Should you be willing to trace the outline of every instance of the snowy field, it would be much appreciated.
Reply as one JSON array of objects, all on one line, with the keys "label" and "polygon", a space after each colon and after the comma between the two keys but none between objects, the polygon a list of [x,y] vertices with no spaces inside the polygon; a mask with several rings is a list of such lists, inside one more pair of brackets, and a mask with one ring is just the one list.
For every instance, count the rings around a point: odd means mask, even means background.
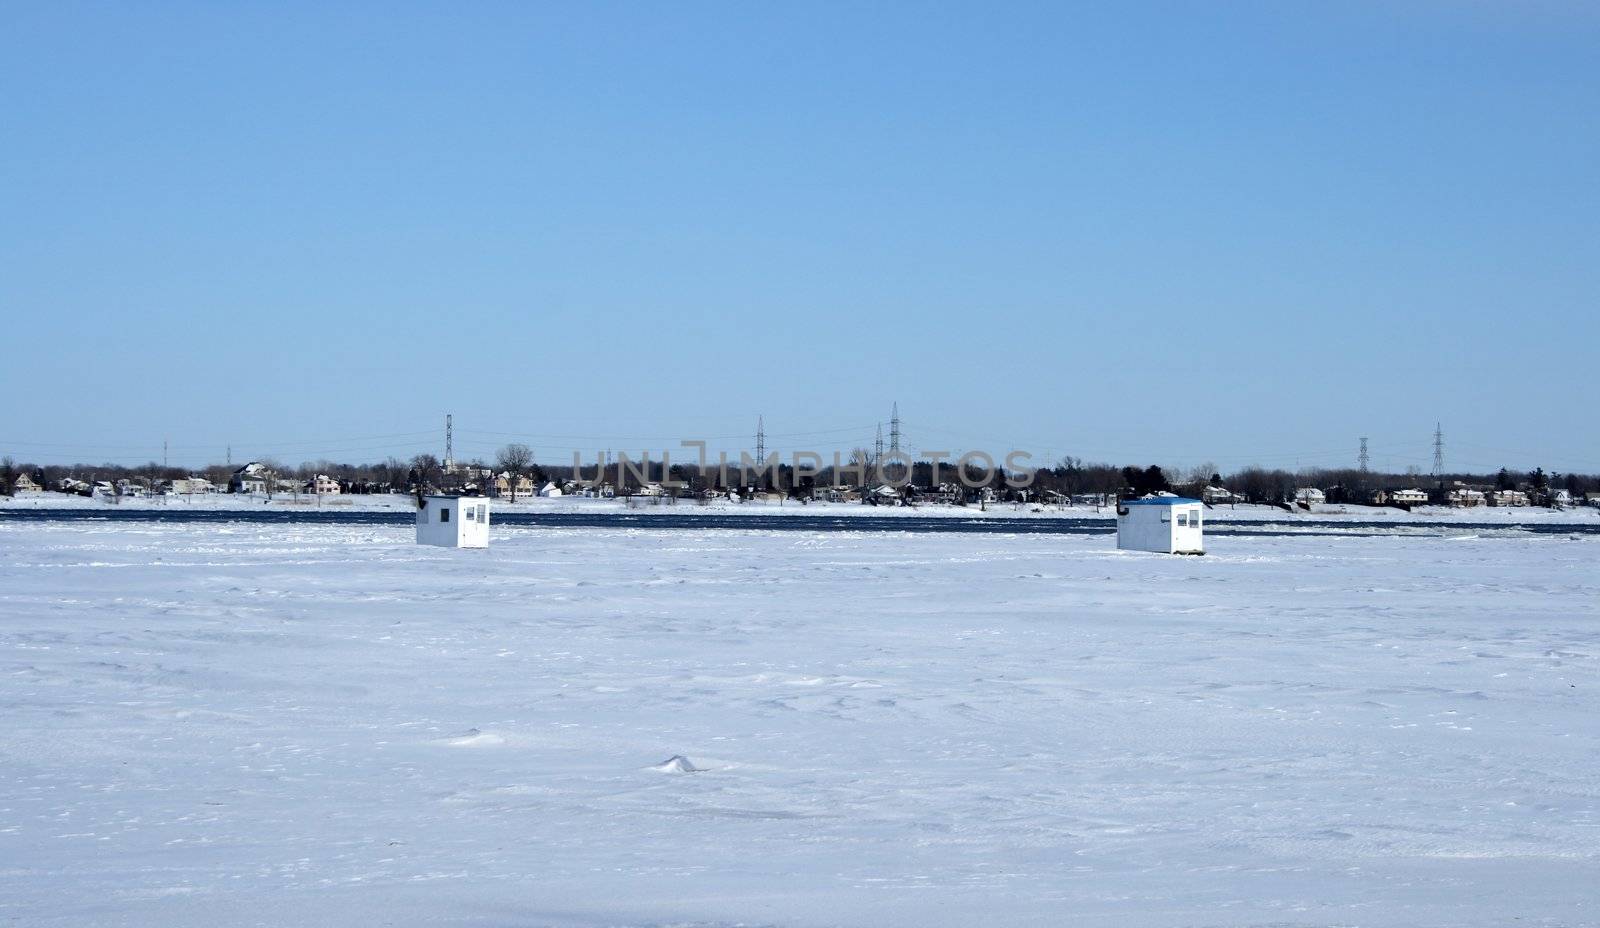
[{"label": "snowy field", "polygon": [[[493,499],[496,511],[537,515],[546,514],[713,516],[804,516],[893,518],[949,517],[964,519],[1003,518],[1088,518],[1115,519],[1115,508],[1080,505],[1064,507],[1006,503],[964,506],[931,504],[903,507],[842,503],[751,500],[739,504],[724,499],[705,502],[662,500],[657,504],[642,498],[634,502],[573,497],[547,498]],[[123,512],[319,512],[326,513],[413,512],[414,498],[404,494],[316,496],[258,496],[223,494],[125,499],[118,503],[58,493],[31,493],[0,499],[0,510],[61,510]],[[1396,524],[1448,522],[1496,525],[1557,525],[1600,526],[1600,507],[1577,506],[1560,509],[1537,507],[1420,507],[1410,512],[1386,507],[1333,505],[1317,505],[1310,511],[1288,511],[1268,504],[1219,505],[1208,510],[1209,521],[1219,524],[1267,521],[1297,523],[1379,522]]]},{"label": "snowy field", "polygon": [[402,925],[1169,926],[1180,925],[1557,926],[1600,925],[1600,538],[1220,537],[1204,559],[1116,553],[1109,536],[501,529],[488,553],[416,548],[409,527],[0,522],[0,925]]}]

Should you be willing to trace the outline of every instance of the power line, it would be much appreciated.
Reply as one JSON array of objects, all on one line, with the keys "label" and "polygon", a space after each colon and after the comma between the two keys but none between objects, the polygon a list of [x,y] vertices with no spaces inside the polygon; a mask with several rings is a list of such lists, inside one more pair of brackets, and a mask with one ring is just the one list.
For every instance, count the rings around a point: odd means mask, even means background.
[{"label": "power line", "polygon": [[[240,443],[249,447],[287,447],[313,445],[326,446],[387,439],[427,436],[436,436],[438,432],[428,431],[336,438],[281,440],[257,440]],[[141,443],[131,444],[88,444],[69,442],[44,442],[17,440],[5,440],[4,444],[22,446],[48,448],[63,448],[81,451],[127,451],[145,454],[150,447]],[[215,445],[205,444],[170,446],[170,450],[179,452],[212,449]]]},{"label": "power line", "polygon": [[[583,435],[548,433],[538,433],[526,431],[503,431],[479,429],[462,429],[462,435],[482,435],[500,437],[518,437],[537,440],[549,439],[556,440],[657,444],[676,443],[694,433],[683,433],[667,436],[613,435]],[[768,433],[772,438],[796,438],[820,435],[859,434],[866,425],[855,425],[850,427],[783,433]],[[700,441],[740,441],[749,439],[749,433],[693,436]]]}]

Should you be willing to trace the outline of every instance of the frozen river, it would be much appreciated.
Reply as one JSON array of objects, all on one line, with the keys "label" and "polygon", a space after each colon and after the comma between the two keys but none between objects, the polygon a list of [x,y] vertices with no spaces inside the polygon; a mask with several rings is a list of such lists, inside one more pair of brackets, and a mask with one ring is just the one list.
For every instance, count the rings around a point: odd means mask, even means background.
[{"label": "frozen river", "polygon": [[1247,535],[1214,539],[1204,559],[1116,553],[1109,535],[501,527],[489,552],[416,548],[405,524],[0,521],[0,924],[37,925],[1367,925],[1596,925],[1600,914],[1600,539],[1592,535],[1327,537]]},{"label": "frozen river", "polygon": [[[672,505],[625,508],[600,502],[577,506],[509,505],[494,501],[493,520],[498,527],[670,530],[730,529],[744,531],[947,533],[978,534],[1115,534],[1115,509],[1033,510],[1011,505],[984,510],[973,507],[871,507],[859,505],[719,506]],[[1374,507],[1312,514],[1263,506],[1244,509],[1210,509],[1206,514],[1209,535],[1442,535],[1485,534],[1509,536],[1536,534],[1600,536],[1600,513],[1591,508],[1560,511],[1537,509],[1433,510],[1408,514]],[[0,506],[0,522],[189,523],[189,531],[205,531],[202,526],[240,523],[261,526],[411,526],[417,511],[408,498],[378,498],[386,507],[246,506],[226,497],[191,506],[180,501],[167,506],[142,500],[143,505]]]}]

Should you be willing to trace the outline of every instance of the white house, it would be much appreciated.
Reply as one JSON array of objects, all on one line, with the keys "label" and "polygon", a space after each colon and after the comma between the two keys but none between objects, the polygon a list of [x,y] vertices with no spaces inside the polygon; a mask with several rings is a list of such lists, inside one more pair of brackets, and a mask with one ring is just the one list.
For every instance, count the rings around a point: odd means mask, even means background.
[{"label": "white house", "polygon": [[489,543],[489,504],[487,498],[431,495],[423,497],[416,514],[416,543],[459,548],[487,548]]},{"label": "white house", "polygon": [[500,474],[492,480],[493,495],[497,497],[505,497],[528,498],[534,496],[536,489],[531,479],[524,475],[513,476],[507,471]]},{"label": "white house", "polygon": [[1312,505],[1324,504],[1326,500],[1325,494],[1321,489],[1315,488],[1300,488],[1296,490],[1295,498],[1297,502]]},{"label": "white house", "polygon": [[1199,500],[1173,496],[1161,496],[1120,502],[1117,507],[1118,521],[1117,547],[1121,550],[1133,550],[1180,554],[1204,554],[1202,504]]},{"label": "white house", "polygon": [[1427,504],[1429,497],[1427,492],[1416,488],[1392,490],[1388,495],[1389,501],[1393,503],[1415,506]]},{"label": "white house", "polygon": [[548,498],[565,496],[564,491],[551,480],[537,492],[539,496]]},{"label": "white house", "polygon": [[268,493],[268,483],[271,478],[271,474],[266,466],[257,462],[250,462],[236,469],[230,478],[229,489],[230,493],[263,494]]},{"label": "white house", "polygon": [[82,495],[87,495],[93,492],[93,486],[86,482],[75,478],[67,477],[60,480],[57,485],[57,491],[65,493],[72,493]]},{"label": "white house", "polygon": [[1484,495],[1487,505],[1498,507],[1524,507],[1529,505],[1529,498],[1527,492],[1506,489],[1490,491]]},{"label": "white house", "polygon": [[306,492],[322,495],[336,495],[341,493],[340,485],[337,480],[329,476],[317,473],[312,479],[308,481],[305,487]]}]

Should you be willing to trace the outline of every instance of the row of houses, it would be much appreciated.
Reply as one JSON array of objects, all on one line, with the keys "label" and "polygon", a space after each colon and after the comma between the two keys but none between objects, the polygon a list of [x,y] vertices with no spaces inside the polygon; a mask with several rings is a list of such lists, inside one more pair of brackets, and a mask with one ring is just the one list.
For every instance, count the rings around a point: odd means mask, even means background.
[{"label": "row of houses", "polygon": [[[1329,490],[1313,487],[1295,488],[1291,500],[1305,508],[1330,502],[1409,507],[1436,505],[1462,508],[1547,506],[1562,508],[1578,505],[1600,506],[1600,493],[1589,493],[1577,498],[1566,489],[1550,489],[1539,491],[1511,489],[1488,489],[1459,484],[1430,491],[1419,488],[1379,489],[1356,494],[1337,486]],[[1246,496],[1219,486],[1205,486],[1198,496],[1209,505],[1235,504],[1247,502]]]},{"label": "row of houses", "polygon": [[[1575,499],[1567,489],[1553,489],[1530,491],[1511,489],[1483,489],[1459,484],[1431,492],[1417,488],[1374,490],[1367,494],[1365,501],[1373,505],[1419,506],[1433,504],[1459,508],[1548,506],[1562,508],[1580,504],[1600,506],[1600,493],[1589,493],[1582,499]],[[1328,494],[1319,488],[1300,488],[1295,491],[1295,501],[1307,506],[1327,503]],[[1214,502],[1208,497],[1206,502]]]},{"label": "row of houses", "polygon": [[1576,500],[1568,490],[1559,489],[1531,492],[1513,489],[1481,490],[1469,487],[1456,487],[1447,491],[1447,503],[1452,506],[1469,508],[1478,506],[1501,507],[1524,507],[1537,505],[1565,508],[1579,503],[1600,506],[1600,493],[1591,493],[1581,500]]},{"label": "row of houses", "polygon": [[338,495],[350,489],[329,475],[317,474],[308,479],[274,473],[254,462],[235,470],[225,486],[219,485],[204,477],[194,475],[167,480],[151,480],[136,478],[123,478],[115,480],[90,481],[72,477],[63,477],[47,487],[24,474],[15,481],[14,490],[18,493],[51,491],[88,496],[134,498],[177,495],[200,495],[218,493],[268,494],[273,493],[295,494]]},{"label": "row of houses", "polygon": [[[226,492],[231,493],[262,494],[278,493],[291,494],[339,495],[348,489],[329,475],[317,474],[308,479],[275,474],[255,463],[234,470],[226,486],[220,486],[205,477],[195,475],[167,480],[145,480],[134,478],[92,482],[66,476],[49,488],[59,492],[90,496],[133,498],[175,495],[200,495]],[[46,489],[24,475],[14,484],[17,492],[42,491]]]},{"label": "row of houses", "polygon": [[[283,494],[306,494],[320,496],[342,495],[357,488],[326,474],[314,474],[307,479],[278,473],[257,462],[251,462],[233,471],[225,492],[260,495]],[[186,493],[219,492],[218,488],[202,478],[191,477],[184,480],[172,481],[172,493]],[[391,488],[385,484],[377,488],[362,486],[363,491],[388,492]]]},{"label": "row of houses", "polygon": [[[547,481],[541,486],[526,476],[520,475],[514,476],[506,472],[490,477],[486,482],[489,496],[497,498],[528,498],[532,497],[551,498],[571,497],[584,498],[614,498],[616,494],[615,488],[607,482],[598,486],[582,481]],[[475,483],[468,483],[464,489],[468,492],[482,492],[483,488]]]},{"label": "row of houses", "polygon": [[[863,487],[821,485],[809,488],[797,495],[807,501],[893,505],[929,503],[997,502],[1000,494],[990,488],[970,490],[955,484],[946,483],[932,488],[906,487],[898,488],[885,484]],[[597,486],[587,481],[550,481],[539,487],[526,477],[514,477],[501,473],[486,481],[489,496],[509,497],[515,484],[516,498],[543,497],[613,498],[619,495],[614,487],[607,482]],[[791,498],[789,493],[752,486],[732,488],[694,490],[651,482],[631,490],[627,495],[634,498],[751,501],[766,501]],[[465,492],[480,492],[480,485],[470,480],[463,488]]]},{"label": "row of houses", "polygon": [[[16,481],[14,491],[18,493],[41,492],[48,490],[69,494],[107,498],[140,498],[173,493],[168,481],[147,482],[129,478],[115,480],[89,481],[67,476],[46,487],[24,476]],[[207,487],[211,486],[208,481],[204,481]]]}]

